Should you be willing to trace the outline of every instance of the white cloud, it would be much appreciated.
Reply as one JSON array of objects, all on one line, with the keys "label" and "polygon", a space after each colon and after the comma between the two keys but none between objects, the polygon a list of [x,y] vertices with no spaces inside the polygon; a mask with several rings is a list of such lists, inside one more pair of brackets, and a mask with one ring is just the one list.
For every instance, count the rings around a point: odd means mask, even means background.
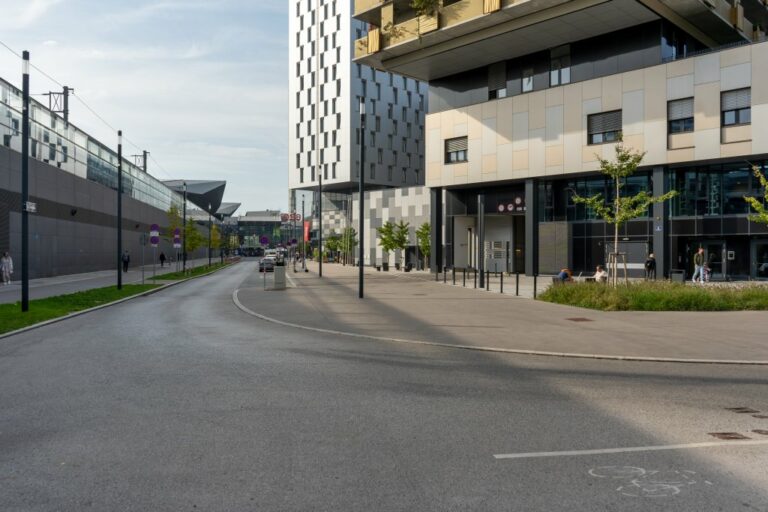
[{"label": "white cloud", "polygon": [[50,9],[57,4],[61,3],[62,0],[26,0],[25,2],[17,1],[7,2],[12,5],[2,6],[1,9],[4,15],[0,19],[0,29],[10,31],[29,27],[31,25],[47,14]]}]

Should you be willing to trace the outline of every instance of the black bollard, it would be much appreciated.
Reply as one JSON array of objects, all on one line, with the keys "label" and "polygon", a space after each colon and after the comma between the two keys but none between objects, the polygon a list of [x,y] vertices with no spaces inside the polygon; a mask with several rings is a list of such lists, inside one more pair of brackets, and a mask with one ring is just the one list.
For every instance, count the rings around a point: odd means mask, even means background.
[{"label": "black bollard", "polygon": [[455,267],[452,267],[452,283],[455,287],[456,283],[456,276]]},{"label": "black bollard", "polygon": [[466,268],[463,268],[462,275],[463,273],[463,287],[466,287]]},{"label": "black bollard", "polygon": [[488,270],[485,271],[486,281],[486,291],[490,291],[490,271]]},{"label": "black bollard", "polygon": [[537,273],[534,273],[533,292],[533,298],[536,299],[537,297]]},{"label": "black bollard", "polygon": [[515,292],[515,296],[519,296],[519,284],[520,272],[518,271],[517,270],[516,275]]},{"label": "black bollard", "polygon": [[503,285],[504,287],[504,275],[503,271],[500,275],[500,293],[503,294],[504,292]]},{"label": "black bollard", "polygon": [[474,285],[475,290],[477,287],[477,270],[475,269],[473,269]]},{"label": "black bollard", "polygon": [[444,267],[444,278],[443,283],[446,284],[447,280],[446,281],[447,277],[447,268]]}]

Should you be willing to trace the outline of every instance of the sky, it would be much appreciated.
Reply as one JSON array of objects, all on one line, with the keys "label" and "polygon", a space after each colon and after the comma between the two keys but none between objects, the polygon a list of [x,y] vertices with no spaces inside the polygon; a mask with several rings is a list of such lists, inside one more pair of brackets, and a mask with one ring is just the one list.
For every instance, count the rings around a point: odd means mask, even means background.
[{"label": "sky", "polygon": [[[70,102],[70,122],[107,145],[117,145],[116,129],[123,129],[125,155],[150,151],[149,173],[160,179],[226,179],[225,202],[242,202],[238,215],[248,210],[287,209],[288,0],[0,0],[0,40],[17,52],[30,50],[31,62],[60,83],[70,87],[113,128],[106,125],[76,100]],[[21,87],[21,64],[19,59],[0,45],[0,77]],[[30,78],[32,95],[57,90],[61,88],[33,69]]]}]

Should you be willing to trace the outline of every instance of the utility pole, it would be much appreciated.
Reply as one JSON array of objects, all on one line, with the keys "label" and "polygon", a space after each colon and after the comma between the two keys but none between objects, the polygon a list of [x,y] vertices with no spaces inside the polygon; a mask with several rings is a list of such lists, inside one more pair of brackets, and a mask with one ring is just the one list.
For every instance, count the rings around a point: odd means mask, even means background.
[{"label": "utility pole", "polygon": [[[304,233],[304,225],[302,225],[302,235],[301,233],[302,241],[302,270],[306,273],[306,241]],[[306,223],[305,216],[305,200],[303,192],[302,194],[302,222]]]},{"label": "utility pole", "polygon": [[118,129],[118,175],[117,208],[117,274],[117,289],[122,290],[122,229],[122,131]]},{"label": "utility pole", "polygon": [[28,51],[23,51],[23,78],[22,129],[22,199],[21,211],[22,221],[22,245],[21,249],[22,277],[22,299],[21,306],[22,312],[27,312],[29,308],[29,219],[29,190],[28,183],[29,161],[29,139],[30,135],[29,112],[29,94],[30,90],[29,77],[29,63],[30,55]]},{"label": "utility pole", "polygon": [[358,294],[360,299],[364,298],[364,238],[363,234],[364,226],[364,179],[365,157],[365,98],[361,98],[360,105],[360,158],[359,181],[359,217],[358,221],[359,255],[358,269],[359,279],[359,292]]},{"label": "utility pole", "polygon": [[143,172],[146,173],[148,172],[148,168],[147,163],[149,152],[145,150],[143,152]]},{"label": "utility pole", "polygon": [[183,216],[182,239],[182,255],[183,265],[182,270],[186,273],[187,254],[186,249],[186,222],[187,200],[187,185],[185,180],[183,183]]}]

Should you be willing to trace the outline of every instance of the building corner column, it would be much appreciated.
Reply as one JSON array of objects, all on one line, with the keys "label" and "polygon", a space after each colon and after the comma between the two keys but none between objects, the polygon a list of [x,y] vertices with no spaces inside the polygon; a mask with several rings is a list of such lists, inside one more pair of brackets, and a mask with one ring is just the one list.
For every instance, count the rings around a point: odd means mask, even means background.
[{"label": "building corner column", "polygon": [[538,212],[538,181],[532,178],[525,181],[525,203],[526,207],[525,216],[525,275],[530,276],[538,274],[539,253],[538,238],[538,229],[539,225]]},{"label": "building corner column", "polygon": [[430,243],[431,247],[430,256],[430,268],[431,272],[437,273],[441,272],[443,263],[443,214],[444,210],[442,188],[437,186],[436,188],[430,188]]}]

